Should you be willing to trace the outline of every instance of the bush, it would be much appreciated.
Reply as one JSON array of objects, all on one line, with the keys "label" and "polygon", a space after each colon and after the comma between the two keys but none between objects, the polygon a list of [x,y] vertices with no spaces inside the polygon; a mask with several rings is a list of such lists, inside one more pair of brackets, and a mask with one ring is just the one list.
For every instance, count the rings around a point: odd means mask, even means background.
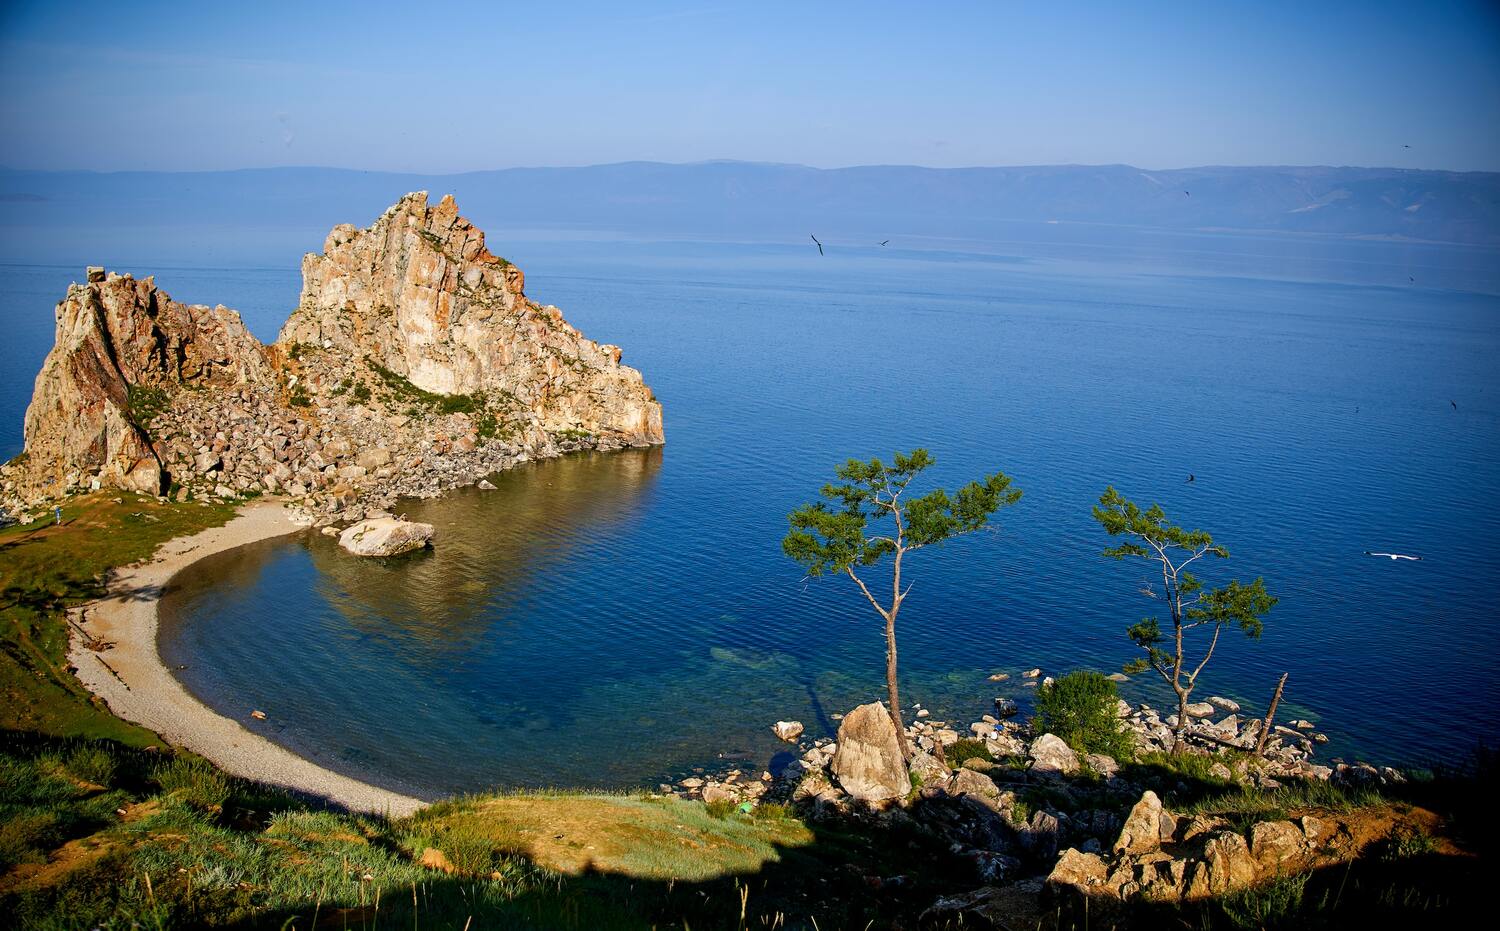
[{"label": "bush", "polygon": [[85,745],[76,748],[69,753],[65,763],[66,770],[77,778],[94,785],[109,786],[114,778],[116,770],[116,761],[113,755],[104,747],[96,745]]},{"label": "bush", "polygon": [[961,766],[965,761],[976,758],[988,762],[993,762],[993,756],[986,747],[983,741],[974,739],[961,739],[944,749],[945,756],[950,765]]},{"label": "bush", "polygon": [[1088,670],[1076,670],[1039,689],[1034,727],[1038,733],[1054,733],[1077,752],[1107,754],[1119,759],[1129,759],[1133,752],[1132,742],[1117,713],[1117,696],[1115,684],[1101,673]]},{"label": "bush", "polygon": [[176,793],[184,801],[196,807],[206,810],[220,810],[230,796],[230,787],[226,777],[205,760],[195,757],[179,756],[155,770],[154,778],[164,793]]}]

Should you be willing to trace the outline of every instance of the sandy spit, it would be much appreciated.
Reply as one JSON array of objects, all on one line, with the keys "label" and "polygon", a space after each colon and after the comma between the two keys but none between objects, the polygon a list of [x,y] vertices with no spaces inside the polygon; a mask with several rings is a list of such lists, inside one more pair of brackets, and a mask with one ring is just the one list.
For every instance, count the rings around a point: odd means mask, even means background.
[{"label": "sandy spit", "polygon": [[208,708],[191,695],[162,663],[157,649],[158,603],[170,580],[188,565],[211,554],[298,531],[283,503],[262,500],[243,507],[228,524],[167,542],[148,561],[116,571],[107,597],[84,607],[81,627],[91,636],[114,644],[102,653],[89,650],[76,630],[72,632],[69,656],[80,680],[118,716],[150,729],[171,743],[203,756],[228,773],[319,797],[350,810],[393,816],[408,815],[425,805],[422,801],[336,774],[296,755]]}]

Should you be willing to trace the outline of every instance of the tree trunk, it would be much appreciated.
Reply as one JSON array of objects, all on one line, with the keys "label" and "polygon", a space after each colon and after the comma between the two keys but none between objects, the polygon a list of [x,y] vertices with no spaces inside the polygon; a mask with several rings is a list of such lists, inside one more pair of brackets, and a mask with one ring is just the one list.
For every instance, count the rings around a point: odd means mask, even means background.
[{"label": "tree trunk", "polygon": [[1275,713],[1281,697],[1285,683],[1288,677],[1288,673],[1283,673],[1274,692],[1267,714],[1264,719],[1262,728],[1255,751],[1256,756],[1262,756],[1272,727]]},{"label": "tree trunk", "polygon": [[1177,723],[1174,729],[1174,740],[1172,750],[1173,755],[1181,752],[1183,745],[1183,733],[1185,729],[1188,717],[1187,710],[1189,692],[1178,690],[1178,706]]},{"label": "tree trunk", "polygon": [[911,752],[902,720],[897,677],[897,649],[895,631],[895,616],[887,617],[886,631],[887,647],[887,666],[886,673],[890,716],[896,729],[899,746],[904,760],[910,760]]}]

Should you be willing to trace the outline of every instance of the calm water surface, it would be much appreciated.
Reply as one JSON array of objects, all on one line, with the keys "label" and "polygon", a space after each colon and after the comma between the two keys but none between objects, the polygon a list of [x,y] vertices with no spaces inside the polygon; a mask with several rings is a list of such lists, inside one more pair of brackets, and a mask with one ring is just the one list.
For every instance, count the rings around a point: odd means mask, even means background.
[{"label": "calm water surface", "polygon": [[[1500,285],[1495,254],[1433,247],[1182,236],[1147,240],[1120,234],[1079,242],[960,244],[929,252],[832,251],[824,261],[798,248],[681,243],[523,242],[497,248],[526,268],[531,296],[558,305],[589,337],[620,344],[665,404],[667,447],[533,464],[493,478],[499,488],[406,505],[409,516],[438,525],[434,552],[387,563],[350,559],[322,536],[289,537],[213,557],[183,575],[167,600],[161,650],[192,691],[216,708],[335,768],[428,795],[498,785],[636,785],[727,757],[762,767],[777,750],[768,723],[800,718],[815,736],[835,730],[829,715],[882,692],[882,629],[846,579],[810,583],[778,552],[788,510],[814,494],[839,460],[926,445],[938,458],[930,477],[951,487],[990,469],[1008,471],[1027,495],[988,532],[916,556],[910,569],[917,584],[902,616],[903,694],[944,716],[981,714],[995,695],[1027,696],[1014,682],[995,689],[984,676],[1029,667],[1114,669],[1133,655],[1122,631],[1151,608],[1137,593],[1148,567],[1106,560],[1089,508],[1107,483],[1217,537],[1234,555],[1211,578],[1263,576],[1280,600],[1260,641],[1227,638],[1203,678],[1203,689],[1261,708],[1279,673],[1290,671],[1284,713],[1314,719],[1334,740],[1322,755],[1420,761],[1500,739],[1491,592],[1500,576],[1500,517],[1487,505],[1500,491]],[[296,270],[159,270],[158,281],[177,297],[238,305],[257,334],[270,338],[297,296]],[[34,367],[50,340],[50,309],[74,270],[26,267],[7,307],[26,370],[0,383],[11,452]],[[1422,553],[1420,564],[1365,558],[1366,549]],[[1123,687],[1130,698],[1163,700],[1161,691],[1142,678]]]}]

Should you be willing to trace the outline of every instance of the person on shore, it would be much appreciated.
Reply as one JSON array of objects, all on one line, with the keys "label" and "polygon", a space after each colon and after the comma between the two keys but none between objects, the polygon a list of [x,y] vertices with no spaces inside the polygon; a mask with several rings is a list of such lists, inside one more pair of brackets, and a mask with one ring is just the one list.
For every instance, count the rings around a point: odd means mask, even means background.
[{"label": "person on shore", "polygon": [[55,525],[61,525],[62,521],[62,510],[60,506],[55,506]]}]

